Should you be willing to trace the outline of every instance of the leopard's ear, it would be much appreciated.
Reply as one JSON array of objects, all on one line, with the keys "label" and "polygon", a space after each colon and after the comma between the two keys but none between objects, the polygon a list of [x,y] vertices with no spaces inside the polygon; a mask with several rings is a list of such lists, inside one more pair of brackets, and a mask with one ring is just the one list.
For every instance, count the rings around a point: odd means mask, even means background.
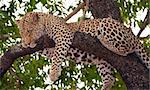
[{"label": "leopard's ear", "polygon": [[32,22],[35,23],[39,21],[39,17],[38,13],[34,13],[36,12],[32,13]]},{"label": "leopard's ear", "polygon": [[14,22],[18,25],[16,26],[21,26],[21,20],[17,20]]}]

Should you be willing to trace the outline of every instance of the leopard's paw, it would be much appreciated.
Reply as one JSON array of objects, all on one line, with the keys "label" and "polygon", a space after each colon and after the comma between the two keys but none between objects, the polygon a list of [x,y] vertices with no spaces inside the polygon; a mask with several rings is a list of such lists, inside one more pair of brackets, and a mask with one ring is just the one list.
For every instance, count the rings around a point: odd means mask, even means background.
[{"label": "leopard's paw", "polygon": [[108,81],[105,82],[104,80],[103,85],[101,89],[102,90],[111,90],[112,86],[114,85],[115,79],[113,76],[111,81],[111,78],[110,80],[108,79],[107,78]]},{"label": "leopard's paw", "polygon": [[52,66],[52,70],[51,68],[49,76],[52,82],[53,80],[55,83],[56,79],[57,81],[58,79],[61,74],[61,67],[55,67],[53,68]]}]

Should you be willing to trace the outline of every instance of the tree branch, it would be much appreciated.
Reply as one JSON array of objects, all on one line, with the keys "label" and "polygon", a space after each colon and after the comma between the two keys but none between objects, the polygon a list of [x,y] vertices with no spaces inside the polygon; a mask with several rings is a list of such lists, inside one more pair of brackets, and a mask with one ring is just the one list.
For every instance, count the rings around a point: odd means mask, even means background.
[{"label": "tree branch", "polygon": [[[73,46],[85,51],[92,53],[104,59],[108,62],[119,71],[128,89],[129,90],[148,90],[149,88],[149,72],[147,68],[143,65],[134,53],[129,55],[125,57],[118,55],[105,48],[96,38],[91,37],[88,35],[82,33],[76,32],[73,41]],[[49,40],[46,36],[42,38],[37,42],[43,42],[39,44],[34,48],[23,48],[20,46],[16,46],[4,53],[4,54],[0,59],[0,78],[2,78],[2,77],[7,70],[9,69],[16,58],[29,54],[33,53],[46,47],[52,47],[55,45],[53,41],[49,41]],[[113,13],[115,12],[114,10],[110,10],[111,7],[111,9],[118,8],[113,5],[114,4],[108,4],[110,5],[109,8],[104,3],[112,3],[114,1],[112,0],[92,0],[93,3],[89,3],[92,4],[91,10],[95,10],[92,12],[96,19],[97,18],[103,16],[102,14],[105,13],[104,17],[105,16],[107,12],[100,13],[99,14],[99,10],[101,12],[101,4],[104,6],[102,7],[106,9],[105,10],[109,9],[110,12],[108,13],[111,13],[113,18],[115,17],[119,17],[120,18],[119,14]],[[94,6],[97,6],[97,8],[93,9]],[[95,12],[99,15],[97,15],[93,12]],[[103,3],[101,2],[105,2]]]},{"label": "tree branch", "polygon": [[20,90],[21,82],[22,81],[20,77],[17,75],[16,74],[14,70],[12,69],[14,68],[10,68],[9,71],[14,77],[15,75],[16,83],[16,89],[19,90]]},{"label": "tree branch", "polygon": [[120,11],[119,8],[114,1],[115,0],[90,0],[89,7],[91,11],[94,18],[101,18],[112,17],[112,18],[121,22],[122,22],[120,15]]},{"label": "tree branch", "polygon": [[[22,56],[24,56],[28,54],[31,54],[37,51],[42,50],[46,47],[54,47],[55,45],[55,43],[51,40],[48,39],[48,37],[44,36],[42,37],[37,41],[39,41],[37,47],[33,48],[24,48],[19,44],[11,48],[11,49],[4,53],[4,55],[0,57],[0,77],[1,79],[6,72],[11,66],[13,64],[14,60]],[[48,44],[49,43],[51,44]]]},{"label": "tree branch", "polygon": [[142,23],[141,27],[140,25],[140,29],[141,29],[137,35],[137,37],[140,37],[141,34],[149,23],[150,23],[150,18],[149,17],[150,13],[150,9],[148,9],[147,14],[143,22]]},{"label": "tree branch", "polygon": [[[117,56],[113,54],[108,54],[108,52],[103,49],[100,50],[102,51],[106,51],[102,54],[104,59],[105,57],[107,61],[116,68],[121,75],[123,79],[124,80],[128,90],[139,90],[148,89],[149,87],[149,82],[150,84],[149,77],[149,72],[142,64],[138,64],[139,62],[139,60],[135,54],[131,54],[126,57],[118,56]],[[96,18],[102,18],[111,16],[112,18],[117,20],[121,22],[122,22],[119,10],[119,7],[117,7],[115,2],[113,1],[115,0],[91,0],[90,7],[92,13],[95,19]],[[142,72],[142,77],[140,76],[141,74]],[[99,49],[95,49],[98,50],[99,52]],[[130,59],[128,58],[129,56],[130,58]],[[124,61],[123,59],[124,57]]]},{"label": "tree branch", "polygon": [[[120,56],[110,51],[103,46],[97,39],[85,34],[77,32],[76,34],[75,32],[75,37],[73,40],[73,46],[85,51],[92,53],[100,57],[101,58],[103,58],[119,71],[129,90],[133,90],[138,89],[142,90],[143,89],[148,89],[149,79],[148,71],[140,61],[134,54],[131,54],[126,57]],[[52,40],[48,40],[48,38],[46,39],[40,39],[39,42],[43,42],[44,43],[40,43],[34,48],[23,48],[19,45],[14,47],[6,52],[5,53],[0,59],[1,64],[0,65],[0,78],[2,78],[2,77],[11,66],[15,60],[19,57],[36,52],[36,51],[41,50],[47,47],[54,47],[55,45],[54,41]]]},{"label": "tree branch", "polygon": [[68,16],[64,18],[65,21],[69,20],[72,16],[76,14],[80,9],[84,8],[85,4],[85,2],[84,2],[80,4],[79,5],[77,8],[75,8],[73,12],[68,15],[66,15]]},{"label": "tree branch", "polygon": [[139,37],[140,40],[145,39],[150,39],[150,35],[149,35],[145,37]]}]

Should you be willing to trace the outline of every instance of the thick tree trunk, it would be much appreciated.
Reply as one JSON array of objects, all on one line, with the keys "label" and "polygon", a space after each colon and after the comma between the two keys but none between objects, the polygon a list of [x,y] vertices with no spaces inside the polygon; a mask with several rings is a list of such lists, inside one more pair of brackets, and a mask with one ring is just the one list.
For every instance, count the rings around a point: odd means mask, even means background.
[{"label": "thick tree trunk", "polygon": [[76,33],[73,43],[73,46],[77,47],[82,50],[92,53],[104,59],[108,62],[115,68],[117,69],[117,70],[121,75],[126,85],[128,90],[144,90],[149,88],[149,72],[147,68],[141,63],[139,59],[134,53],[127,56],[126,57],[118,55],[110,51],[101,44],[98,40],[91,37],[87,35],[85,35],[81,33]]},{"label": "thick tree trunk", "polygon": [[[139,60],[136,56],[135,54],[131,54],[126,57],[124,57],[117,55],[112,54],[114,53],[109,53],[103,49],[101,48],[102,49],[101,52],[96,52],[98,53],[103,53],[102,57],[104,58],[119,71],[122,77],[125,82],[128,89],[135,90],[140,89],[140,90],[144,89],[148,89],[149,87],[150,82],[149,79],[149,71],[141,64],[139,64]],[[119,9],[114,1],[115,0],[91,0],[90,4],[90,8],[92,13],[94,17],[94,18],[98,18],[111,17],[114,19],[118,20],[118,21],[122,22]],[[94,50],[95,49],[92,49],[90,50]],[[90,49],[89,47],[88,51]],[[98,54],[96,55],[101,55],[99,54]],[[95,52],[97,51],[93,51]]]},{"label": "thick tree trunk", "polygon": [[[101,58],[103,58],[119,71],[128,89],[129,90],[147,90],[149,85],[149,72],[140,61],[135,54],[131,54],[126,57],[120,56],[112,52],[107,49],[95,38],[93,38],[88,35],[86,35],[82,33],[77,32],[76,34],[75,32],[75,37],[73,40],[73,46],[79,48],[79,49],[87,51],[96,55],[100,57]],[[2,77],[12,64],[15,59],[21,56],[22,56],[33,53],[36,51],[41,50],[46,47],[52,47],[54,46],[54,42],[47,39],[47,37],[42,37],[39,41],[39,45],[32,49],[30,48],[26,48],[26,49],[19,46],[16,46],[4,53],[4,54],[0,59],[0,78],[2,78]],[[115,19],[121,20],[119,15],[120,15],[118,10],[116,6],[113,1],[114,0],[92,0],[90,4],[93,15],[97,18],[100,17],[100,18],[107,17],[107,13]],[[105,13],[108,9],[109,11]],[[100,11],[103,10],[105,11]],[[104,4],[105,2],[105,6]],[[104,8],[106,9],[103,9]],[[114,9],[116,10],[113,10]]]},{"label": "thick tree trunk", "polygon": [[120,15],[119,8],[118,6],[117,8],[116,2],[115,4],[114,0],[90,0],[90,4],[88,5],[91,7],[89,7],[92,12],[92,13],[94,17],[95,18],[99,18],[112,17],[112,18],[121,22],[122,22]]}]

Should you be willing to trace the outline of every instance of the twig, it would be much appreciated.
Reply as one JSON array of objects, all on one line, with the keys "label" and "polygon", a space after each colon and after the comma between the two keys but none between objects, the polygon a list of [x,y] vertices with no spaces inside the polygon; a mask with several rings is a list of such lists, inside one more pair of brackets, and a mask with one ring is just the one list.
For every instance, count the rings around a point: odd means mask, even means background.
[{"label": "twig", "polygon": [[9,35],[5,34],[7,35],[0,35],[0,40],[5,40],[9,38]]},{"label": "twig", "polygon": [[14,70],[13,69],[15,68],[11,67],[9,70],[10,74],[11,73],[14,77],[15,75],[16,81],[17,90],[20,90],[21,82],[22,81],[18,75],[17,76]]},{"label": "twig", "polygon": [[82,8],[84,8],[85,4],[85,2],[84,2],[80,4],[79,5],[77,8],[76,7],[72,13],[71,13],[65,18],[64,19],[66,22],[68,20],[74,15]]},{"label": "twig", "polygon": [[150,35],[149,35],[145,37],[140,37],[138,38],[142,40],[143,39],[150,39]]},{"label": "twig", "polygon": [[150,9],[148,9],[147,14],[143,22],[142,23],[141,27],[140,25],[140,29],[141,29],[137,35],[137,37],[140,37],[141,34],[149,23],[150,19],[149,17],[150,13]]}]

